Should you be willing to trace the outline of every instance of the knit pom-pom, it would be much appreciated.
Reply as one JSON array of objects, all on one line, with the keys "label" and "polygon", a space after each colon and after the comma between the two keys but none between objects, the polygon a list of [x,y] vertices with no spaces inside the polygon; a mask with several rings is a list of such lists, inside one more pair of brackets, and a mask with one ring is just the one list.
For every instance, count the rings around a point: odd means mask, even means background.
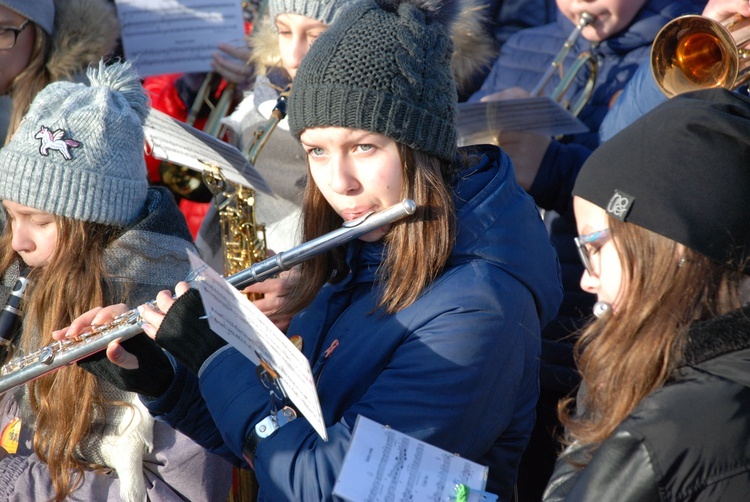
[{"label": "knit pom-pom", "polygon": [[427,14],[428,17],[450,29],[456,21],[462,10],[463,0],[376,0],[383,9],[396,11],[401,4],[410,4],[415,6]]},{"label": "knit pom-pom", "polygon": [[113,91],[120,93],[143,122],[148,114],[149,110],[149,99],[142,86],[139,76],[130,62],[126,61],[107,65],[100,59],[98,68],[90,67],[87,72],[88,79],[92,88],[99,87],[107,87]]}]

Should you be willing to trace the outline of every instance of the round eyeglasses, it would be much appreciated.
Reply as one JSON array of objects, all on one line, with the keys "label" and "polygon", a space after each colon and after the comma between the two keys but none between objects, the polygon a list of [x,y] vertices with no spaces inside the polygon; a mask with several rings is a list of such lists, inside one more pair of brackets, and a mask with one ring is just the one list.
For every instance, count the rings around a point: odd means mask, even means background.
[{"label": "round eyeglasses", "polygon": [[593,248],[595,253],[611,236],[609,228],[605,228],[605,229],[577,237],[574,239],[582,262],[588,274],[592,277],[598,277],[599,273],[593,268],[591,253],[592,255],[591,248]]},{"label": "round eyeglasses", "polygon": [[7,50],[11,49],[15,46],[18,37],[21,32],[29,25],[31,21],[27,19],[17,28],[14,27],[0,26],[0,50]]}]

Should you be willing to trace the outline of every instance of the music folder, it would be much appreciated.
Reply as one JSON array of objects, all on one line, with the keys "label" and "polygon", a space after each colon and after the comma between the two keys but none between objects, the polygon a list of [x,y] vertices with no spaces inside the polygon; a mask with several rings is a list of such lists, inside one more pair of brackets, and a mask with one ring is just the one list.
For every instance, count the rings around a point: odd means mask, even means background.
[{"label": "music folder", "polygon": [[143,126],[145,140],[154,158],[174,163],[201,172],[209,165],[217,166],[227,180],[269,194],[273,193],[270,187],[261,175],[236,147],[207,134],[158,110],[151,108]]},{"label": "music folder", "polygon": [[472,139],[478,137],[491,137],[505,131],[513,131],[532,132],[549,136],[580,133],[590,131],[587,126],[558,103],[546,96],[458,104],[457,126],[460,144],[472,144]]}]

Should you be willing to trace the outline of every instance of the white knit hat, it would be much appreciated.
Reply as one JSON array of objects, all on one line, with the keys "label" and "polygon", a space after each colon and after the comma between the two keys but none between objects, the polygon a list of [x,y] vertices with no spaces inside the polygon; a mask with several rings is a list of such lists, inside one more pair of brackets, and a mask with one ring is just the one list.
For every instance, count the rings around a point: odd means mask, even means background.
[{"label": "white knit hat", "polygon": [[89,69],[88,76],[92,86],[68,82],[56,82],[49,85],[38,94],[9,144],[0,150],[0,199],[8,200],[54,214],[85,221],[124,226],[134,221],[139,215],[146,201],[148,185],[143,149],[143,121],[148,112],[148,97],[144,92],[138,76],[129,63],[118,63],[108,67],[101,61],[98,69]]}]

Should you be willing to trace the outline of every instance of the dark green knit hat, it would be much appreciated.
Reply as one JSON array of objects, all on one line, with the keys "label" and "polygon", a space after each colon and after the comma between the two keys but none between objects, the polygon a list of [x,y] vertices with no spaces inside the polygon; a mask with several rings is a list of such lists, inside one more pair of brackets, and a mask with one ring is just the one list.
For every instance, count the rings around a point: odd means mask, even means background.
[{"label": "dark green knit hat", "polygon": [[410,2],[361,0],[345,10],[332,25],[314,44],[298,69],[289,101],[289,122],[292,133],[298,138],[305,128],[323,126],[335,126],[366,130],[382,134],[410,147],[452,162],[456,151],[457,134],[455,123],[457,95],[450,64],[453,47],[448,28],[456,13],[457,2],[421,1],[414,0]]}]

